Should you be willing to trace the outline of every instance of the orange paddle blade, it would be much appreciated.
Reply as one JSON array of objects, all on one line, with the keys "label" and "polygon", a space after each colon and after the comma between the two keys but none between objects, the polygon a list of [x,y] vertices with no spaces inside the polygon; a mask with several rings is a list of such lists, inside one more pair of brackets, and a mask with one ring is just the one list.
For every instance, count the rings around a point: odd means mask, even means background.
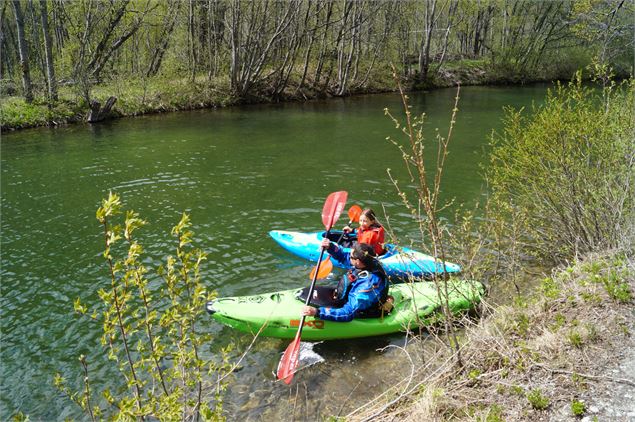
[{"label": "orange paddle blade", "polygon": [[[310,274],[310,279],[323,279],[327,277],[331,272],[333,268],[333,264],[328,256],[326,259],[322,261],[319,267],[315,266],[312,270]],[[315,275],[317,270],[317,276]]]},{"label": "orange paddle blade", "polygon": [[350,222],[358,222],[362,212],[362,208],[358,205],[354,205],[349,209],[348,214]]},{"label": "orange paddle blade", "polygon": [[291,342],[285,351],[277,369],[277,378],[283,380],[286,384],[290,384],[292,380],[299,361],[300,337],[297,335],[293,342]]}]

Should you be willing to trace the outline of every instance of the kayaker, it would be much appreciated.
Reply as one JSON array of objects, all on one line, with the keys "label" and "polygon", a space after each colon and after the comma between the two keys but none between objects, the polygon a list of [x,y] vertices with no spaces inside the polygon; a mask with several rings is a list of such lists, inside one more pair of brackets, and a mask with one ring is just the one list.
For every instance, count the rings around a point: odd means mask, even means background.
[{"label": "kayaker", "polygon": [[321,245],[332,257],[340,262],[349,264],[349,271],[345,274],[336,291],[344,302],[341,307],[320,307],[304,306],[303,315],[316,317],[325,320],[344,322],[350,321],[357,317],[377,317],[382,316],[382,307],[384,307],[384,312],[388,312],[391,305],[388,295],[388,280],[386,274],[377,259],[373,247],[364,243],[356,243],[350,252],[346,252],[336,244],[325,238]]},{"label": "kayaker", "polygon": [[[359,218],[359,227],[356,229],[357,243],[365,243],[372,246],[377,255],[382,255],[386,252],[384,248],[385,236],[385,231],[382,225],[377,220],[375,213],[372,209],[368,208],[363,210]],[[347,225],[342,229],[346,233],[350,233],[354,229]]]}]

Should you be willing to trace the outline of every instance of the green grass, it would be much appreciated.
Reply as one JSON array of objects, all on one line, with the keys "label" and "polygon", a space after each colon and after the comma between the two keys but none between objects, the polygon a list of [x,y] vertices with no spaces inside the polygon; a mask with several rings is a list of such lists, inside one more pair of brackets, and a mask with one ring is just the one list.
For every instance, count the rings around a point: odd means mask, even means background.
[{"label": "green grass", "polygon": [[[139,79],[109,82],[92,87],[91,98],[103,104],[111,95],[118,98],[112,110],[114,116],[132,116],[150,113],[209,107],[223,107],[237,102],[230,96],[229,81],[224,79],[217,79],[209,81],[204,77],[199,77],[193,82],[184,79],[172,80],[161,78],[146,80]],[[0,119],[3,130],[60,124],[83,120],[88,112],[84,102],[72,87],[62,86],[59,91],[59,102],[49,109],[45,97],[36,97],[32,104],[27,104],[23,98],[15,96],[4,98],[0,103]]]},{"label": "green grass", "polygon": [[574,399],[571,403],[571,411],[574,416],[579,417],[583,416],[586,412],[586,407],[584,403],[578,400]]},{"label": "green grass", "polygon": [[0,119],[3,128],[22,128],[65,123],[71,121],[77,120],[80,112],[79,107],[75,104],[64,101],[58,103],[50,108],[40,99],[36,99],[32,104],[27,104],[22,98],[16,97],[10,97],[0,102]]},{"label": "green grass", "polygon": [[530,391],[526,396],[529,402],[534,409],[539,410],[545,410],[549,406],[550,402],[549,398],[545,396],[539,388]]}]

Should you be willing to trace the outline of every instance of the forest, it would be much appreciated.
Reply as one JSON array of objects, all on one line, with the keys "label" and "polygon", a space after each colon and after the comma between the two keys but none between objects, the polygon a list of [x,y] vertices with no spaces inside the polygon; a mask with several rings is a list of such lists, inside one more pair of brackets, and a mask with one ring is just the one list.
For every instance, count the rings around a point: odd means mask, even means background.
[{"label": "forest", "polygon": [[632,73],[634,1],[435,0],[420,1],[372,0],[314,1],[300,0],[279,1],[197,0],[182,1],[132,0],[14,0],[1,3],[1,60],[0,70],[3,129],[81,120],[97,121],[111,110],[120,115],[226,105],[244,102],[260,102],[347,95],[395,89],[390,69],[394,64],[409,90],[461,84],[519,83],[540,80],[570,79],[575,71],[596,62],[623,78]]}]

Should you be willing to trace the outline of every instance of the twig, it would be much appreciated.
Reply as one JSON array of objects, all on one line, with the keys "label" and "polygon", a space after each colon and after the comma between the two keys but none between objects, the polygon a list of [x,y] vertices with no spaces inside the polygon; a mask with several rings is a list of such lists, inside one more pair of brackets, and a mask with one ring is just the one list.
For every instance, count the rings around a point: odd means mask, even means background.
[{"label": "twig", "polygon": [[339,417],[343,409],[345,404],[346,404],[353,393],[359,386],[361,384],[362,380],[361,379],[358,383],[351,391],[343,402],[338,411],[336,415],[336,418],[340,418]]},{"label": "twig", "polygon": [[552,373],[556,373],[579,376],[590,379],[605,380],[617,383],[627,384],[635,387],[635,381],[629,379],[623,378],[616,378],[605,376],[598,376],[589,374],[585,374],[571,371],[550,368],[542,364],[534,363],[534,367],[535,366],[542,368]]}]

